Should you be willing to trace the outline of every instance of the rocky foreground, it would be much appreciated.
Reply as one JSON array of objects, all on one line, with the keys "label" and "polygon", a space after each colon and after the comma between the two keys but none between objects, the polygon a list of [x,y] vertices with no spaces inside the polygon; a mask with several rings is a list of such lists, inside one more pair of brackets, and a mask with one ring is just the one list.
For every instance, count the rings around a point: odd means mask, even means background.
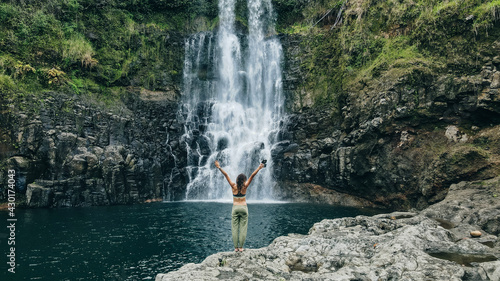
[{"label": "rocky foreground", "polygon": [[[464,182],[452,185],[446,199],[418,213],[398,212],[370,217],[364,216],[327,220],[317,223],[311,228],[308,235],[292,234],[275,239],[269,246],[259,249],[249,249],[242,253],[224,252],[211,255],[200,264],[186,264],[177,271],[156,275],[156,281],[179,280],[448,280],[500,280],[500,212],[500,177],[488,181],[472,182]],[[471,231],[481,231],[481,237],[471,237]]]}]

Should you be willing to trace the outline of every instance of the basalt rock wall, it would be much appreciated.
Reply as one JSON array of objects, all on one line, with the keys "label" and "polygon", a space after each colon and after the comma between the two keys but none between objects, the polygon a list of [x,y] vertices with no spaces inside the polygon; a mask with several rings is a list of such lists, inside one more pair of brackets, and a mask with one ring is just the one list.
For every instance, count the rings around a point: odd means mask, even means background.
[{"label": "basalt rock wall", "polygon": [[18,202],[30,207],[61,207],[139,203],[151,200],[162,200],[166,189],[176,190],[169,193],[178,199],[182,198],[182,188],[187,183],[184,173],[185,153],[177,141],[168,141],[179,139],[183,129],[176,120],[178,105],[176,92],[164,92],[136,91],[132,88],[130,93],[123,97],[113,108],[100,106],[79,97],[57,93],[46,93],[42,97],[26,97],[25,103],[41,101],[36,111],[26,112],[18,111],[13,114],[3,112],[2,118],[14,145],[4,149],[5,161],[7,167],[16,171]]}]

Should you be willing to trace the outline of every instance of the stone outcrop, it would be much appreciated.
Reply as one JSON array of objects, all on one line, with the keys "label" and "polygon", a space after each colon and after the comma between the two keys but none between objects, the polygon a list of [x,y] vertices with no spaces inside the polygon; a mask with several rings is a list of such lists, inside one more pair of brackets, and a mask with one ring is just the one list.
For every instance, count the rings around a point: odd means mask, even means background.
[{"label": "stone outcrop", "polygon": [[[307,235],[290,234],[286,236],[276,238],[269,246],[259,249],[247,249],[244,253],[225,252],[211,255],[200,264],[188,264],[173,272],[156,275],[156,281],[186,280],[378,280],[500,280],[500,244],[498,228],[500,224],[500,203],[497,199],[500,188],[500,177],[482,182],[463,182],[452,186],[445,200],[419,213],[399,212],[378,215],[371,217],[364,216],[327,220],[314,224]],[[479,230],[485,234],[479,238],[470,238],[470,229]]]},{"label": "stone outcrop", "polygon": [[[274,174],[278,181],[275,194],[278,199],[302,202],[306,201],[357,206],[380,206],[398,209],[423,208],[444,198],[450,185],[465,180],[488,179],[500,173],[500,115],[496,74],[499,70],[498,58],[489,58],[479,75],[467,77],[435,76],[416,77],[425,89],[418,103],[414,99],[415,92],[405,89],[406,80],[388,82],[382,86],[359,90],[363,95],[353,91],[348,97],[340,115],[329,106],[309,108],[287,104],[291,114],[281,123],[280,140],[272,149]],[[129,96],[111,106],[98,106],[82,97],[49,92],[40,97],[25,98],[24,104],[38,104],[37,110],[13,108],[12,114],[0,113],[0,121],[11,127],[1,135],[0,150],[7,163],[17,171],[19,193],[25,194],[29,184],[34,183],[43,188],[51,188],[50,204],[30,203],[30,206],[73,206],[135,203],[168,195],[168,200],[183,199],[188,178],[186,170],[186,142],[193,147],[200,145],[202,154],[205,146],[196,140],[182,140],[183,122],[178,115],[180,91],[173,83],[160,92],[131,88]],[[302,75],[298,55],[300,38],[282,37],[287,56],[284,86],[288,94],[287,101],[292,104],[297,97],[291,94],[301,90],[299,84]],[[0,200],[5,201],[5,193],[1,193]]]},{"label": "stone outcrop", "polygon": [[471,225],[495,235],[500,235],[500,176],[490,180],[471,182],[462,182],[452,185],[447,196],[444,200],[429,207],[421,213],[426,216],[437,219],[442,222],[447,222],[448,228],[463,231],[457,235],[465,237],[467,235],[467,231],[465,227],[459,227],[460,224]]}]

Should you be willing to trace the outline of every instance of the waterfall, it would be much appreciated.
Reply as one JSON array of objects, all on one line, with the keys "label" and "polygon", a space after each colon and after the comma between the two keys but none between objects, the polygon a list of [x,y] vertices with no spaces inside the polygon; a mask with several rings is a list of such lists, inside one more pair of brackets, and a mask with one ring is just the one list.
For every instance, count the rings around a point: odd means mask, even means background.
[{"label": "waterfall", "polygon": [[219,29],[215,32],[203,32],[195,34],[186,40],[183,85],[183,103],[178,112],[179,121],[184,123],[185,132],[181,140],[187,151],[187,172],[189,179],[186,191],[186,200],[194,200],[231,199],[231,191],[224,177],[214,166],[214,161],[218,160],[234,182],[238,174],[243,173],[249,176],[258,166],[262,159],[268,159],[268,164],[254,179],[247,193],[247,198],[257,200],[272,199],[273,182],[272,171],[271,146],[275,143],[278,130],[278,123],[283,114],[283,101],[281,71],[282,47],[275,34],[273,13],[271,0],[248,0],[248,34],[243,36],[235,32],[235,10],[236,0],[219,0]]}]

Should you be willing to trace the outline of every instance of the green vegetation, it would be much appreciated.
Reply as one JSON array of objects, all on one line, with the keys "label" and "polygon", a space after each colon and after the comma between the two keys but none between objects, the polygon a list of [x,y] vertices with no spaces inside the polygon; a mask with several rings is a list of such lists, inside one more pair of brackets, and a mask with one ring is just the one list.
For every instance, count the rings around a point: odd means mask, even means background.
[{"label": "green vegetation", "polygon": [[55,0],[43,1],[34,1],[12,1],[0,4],[0,91],[10,96],[26,93],[38,94],[48,90],[54,90],[77,94],[93,95],[103,99],[109,99],[111,92],[110,88],[133,86],[143,87],[153,90],[165,88],[177,83],[181,80],[183,48],[182,44],[178,44],[180,35],[213,26],[217,13],[216,1],[160,0],[147,0],[143,1],[131,0],[120,1],[112,0],[101,1],[93,0]]},{"label": "green vegetation", "polygon": [[9,76],[2,74],[0,74],[0,92],[5,93],[9,93],[15,90],[15,84],[12,78]]},{"label": "green vegetation", "polygon": [[[218,23],[218,1],[192,0],[104,0],[36,0],[32,1],[12,1],[0,4],[0,91],[7,95],[58,90],[79,95],[93,95],[104,100],[113,98],[113,94],[131,86],[160,90],[179,85],[182,72],[183,45],[178,43],[180,36],[197,31],[215,29]],[[416,84],[435,73],[475,74],[480,70],[479,55],[496,56],[486,46],[499,36],[500,0],[451,0],[447,1],[427,0],[314,0],[272,0],[279,32],[301,37],[301,70],[307,75],[301,88],[311,94],[317,105],[332,104],[341,109],[348,93],[382,81],[403,81]],[[236,6],[237,27],[245,31],[247,18],[247,1],[238,0]]]},{"label": "green vegetation", "polygon": [[277,15],[276,20],[277,18],[277,31],[281,32],[303,19],[303,11],[305,7],[307,7],[308,2],[312,2],[307,0],[273,0],[273,6],[275,11]]},{"label": "green vegetation", "polygon": [[384,1],[366,0],[339,1],[335,0],[319,0],[310,2],[303,10],[303,18],[281,31],[292,35],[301,34],[303,38],[302,47],[303,51],[302,68],[307,75],[304,87],[308,93],[312,91],[316,104],[332,103],[340,109],[346,92],[358,91],[370,85],[382,84],[386,81],[404,81],[417,84],[430,75],[442,73],[453,73],[457,75],[471,75],[479,73],[482,63],[479,59],[480,55],[492,56],[489,46],[500,34],[500,1],[460,0],[441,1],[433,0],[388,0]]}]

